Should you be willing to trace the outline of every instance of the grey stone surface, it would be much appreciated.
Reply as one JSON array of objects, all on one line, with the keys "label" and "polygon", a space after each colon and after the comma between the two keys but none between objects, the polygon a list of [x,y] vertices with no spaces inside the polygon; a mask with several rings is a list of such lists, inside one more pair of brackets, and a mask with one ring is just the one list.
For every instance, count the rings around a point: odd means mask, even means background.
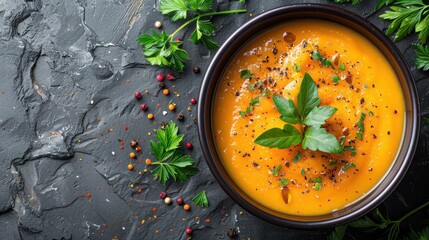
[{"label": "grey stone surface", "polygon": [[[203,74],[194,74],[191,66],[200,66],[204,73],[213,53],[186,41],[184,47],[192,55],[186,70],[175,82],[166,82],[168,89],[181,95],[172,94],[167,97],[158,93],[159,88],[155,79],[156,73],[169,71],[150,65],[145,61],[135,40],[140,33],[148,31],[156,20],[161,20],[167,33],[173,31],[178,24],[171,23],[157,11],[157,0],[0,0],[0,210],[0,239],[110,239],[116,236],[120,239],[186,239],[185,228],[192,225],[195,239],[227,239],[226,230],[230,228],[239,229],[239,239],[324,239],[331,230],[315,231],[301,231],[273,226],[245,212],[230,199],[217,184],[207,167],[198,143],[195,107],[189,104],[189,99],[198,96]],[[129,147],[127,142],[137,138],[143,147],[142,161],[149,156],[148,140],[154,138],[148,134],[165,122],[176,119],[174,113],[163,114],[170,102],[177,103],[177,112],[184,111],[186,121],[177,123],[186,140],[194,143],[194,149],[188,152],[197,162],[200,172],[184,184],[169,183],[165,186],[153,180],[149,172],[138,174],[145,169],[144,163],[136,163],[136,171],[127,171]],[[383,204],[393,219],[429,199],[429,182],[425,178],[429,169],[429,126],[423,126],[418,149],[411,168],[400,186]],[[246,4],[233,1],[215,1],[216,9],[247,8],[248,14],[217,17],[212,20],[221,28],[215,39],[221,43],[236,29],[254,16],[276,7],[299,2],[327,2],[323,1],[260,1],[248,0]],[[419,91],[423,115],[429,116],[429,74],[415,69],[412,63],[414,52],[410,46],[417,38],[410,37],[397,44],[411,66]],[[204,209],[195,206],[189,213],[175,205],[167,206],[158,198],[159,191],[166,191],[173,197],[183,196],[188,203],[200,190],[207,190],[211,207]],[[368,3],[357,5],[339,5],[366,18],[384,31],[389,23],[381,20],[373,10],[375,1]],[[150,111],[155,114],[155,120],[150,122],[137,106],[142,102],[147,103]],[[134,90],[147,91],[140,103],[133,98]],[[118,139],[125,140],[125,150],[120,149]],[[178,37],[187,38],[191,32],[185,31]],[[90,198],[85,197],[85,193],[92,193]],[[204,221],[208,218],[212,219],[210,223]]]}]

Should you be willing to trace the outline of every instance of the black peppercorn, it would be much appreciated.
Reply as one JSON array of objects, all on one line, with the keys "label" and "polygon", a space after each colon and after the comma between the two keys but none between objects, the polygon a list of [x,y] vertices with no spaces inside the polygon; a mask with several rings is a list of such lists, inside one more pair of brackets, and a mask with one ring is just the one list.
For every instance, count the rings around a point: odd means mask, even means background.
[{"label": "black peppercorn", "polygon": [[194,73],[200,73],[200,71],[201,71],[199,67],[194,67],[193,70]]}]

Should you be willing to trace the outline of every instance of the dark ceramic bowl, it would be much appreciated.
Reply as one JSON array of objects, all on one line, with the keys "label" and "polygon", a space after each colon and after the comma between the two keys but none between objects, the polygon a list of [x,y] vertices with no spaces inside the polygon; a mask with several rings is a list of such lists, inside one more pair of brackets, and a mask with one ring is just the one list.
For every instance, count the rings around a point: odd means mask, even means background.
[{"label": "dark ceramic bowl", "polygon": [[[349,222],[367,213],[373,209],[389,196],[399,183],[405,174],[412,160],[418,139],[420,121],[419,112],[418,98],[414,81],[406,62],[398,49],[378,28],[361,17],[356,15],[341,8],[326,5],[314,4],[298,4],[283,7],[272,10],[257,16],[234,32],[222,46],[214,57],[206,73],[200,93],[198,113],[199,131],[199,137],[206,160],[211,171],[218,182],[224,190],[232,199],[246,210],[256,216],[267,221],[281,226],[305,229],[314,229],[331,227]],[[345,26],[356,31],[367,38],[384,54],[396,73],[404,93],[406,109],[406,125],[402,143],[396,160],[390,170],[374,189],[364,197],[345,208],[326,215],[314,216],[300,216],[290,215],[274,211],[253,200],[237,187],[224,168],[217,152],[213,136],[212,121],[212,107],[218,81],[223,72],[224,67],[241,46],[245,44],[247,40],[270,27],[289,20],[310,18],[328,20]]]}]

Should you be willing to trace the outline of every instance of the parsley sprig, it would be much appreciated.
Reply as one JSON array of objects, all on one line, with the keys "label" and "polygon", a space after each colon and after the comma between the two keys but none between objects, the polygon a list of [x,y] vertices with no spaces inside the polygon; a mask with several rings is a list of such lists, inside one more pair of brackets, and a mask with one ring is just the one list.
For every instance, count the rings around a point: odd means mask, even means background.
[{"label": "parsley sprig", "polygon": [[151,140],[150,145],[151,153],[158,161],[151,163],[158,166],[152,171],[152,175],[164,185],[172,177],[174,181],[183,182],[189,179],[187,178],[198,172],[197,168],[193,166],[195,162],[190,156],[184,155],[180,149],[180,143],[183,139],[183,135],[178,133],[178,128],[175,123],[170,122],[165,126],[165,130],[158,129],[156,133],[156,138],[158,142]]},{"label": "parsley sprig", "polygon": [[387,35],[390,35],[396,32],[394,39],[395,42],[401,40],[412,33],[413,29],[418,35],[419,40],[424,43],[426,42],[429,36],[429,5],[425,4],[422,0],[399,0],[394,3],[400,6],[391,6],[390,11],[386,11],[384,14],[380,15],[380,18],[388,20],[392,20],[392,22],[389,26],[386,32]]},{"label": "parsley sprig", "polygon": [[422,70],[425,71],[429,70],[429,46],[415,45],[416,55],[414,62],[417,68]]},{"label": "parsley sprig", "polygon": [[185,61],[190,59],[189,55],[186,50],[181,48],[183,41],[175,39],[175,35],[190,24],[195,22],[195,28],[189,39],[196,44],[202,43],[208,50],[214,50],[220,46],[212,39],[213,34],[217,29],[215,25],[210,22],[207,18],[212,16],[247,12],[245,9],[214,12],[208,12],[212,10],[212,0],[160,0],[160,12],[165,15],[168,15],[171,21],[185,20],[192,16],[192,18],[185,22],[170,35],[163,31],[159,33],[152,29],[150,34],[141,34],[137,40],[143,48],[143,53],[147,61],[151,64],[169,68],[181,72],[185,70]]},{"label": "parsley sprig", "polygon": [[203,191],[201,192],[195,196],[192,200],[192,202],[199,206],[204,207],[208,207],[209,205],[208,199],[206,193],[206,191]]},{"label": "parsley sprig", "polygon": [[[417,212],[429,206],[429,200],[421,205],[404,215],[400,218],[396,220],[390,220],[388,216],[382,213],[378,208],[371,213],[364,216],[348,224],[337,227],[328,237],[328,240],[340,240],[344,237],[347,227],[350,226],[350,227],[360,229],[364,232],[368,233],[372,233],[378,230],[384,230],[388,240],[393,240],[398,238],[400,231],[400,224],[406,219]],[[417,236],[428,236],[428,229],[424,229],[424,230],[418,233],[412,231],[410,239],[428,239],[426,238],[414,238]]]},{"label": "parsley sprig", "polygon": [[[320,106],[321,99],[318,96],[318,89],[315,83],[309,74],[305,72],[297,99],[298,107],[296,107],[293,100],[284,98],[277,95],[272,96],[277,111],[281,114],[280,119],[289,124],[285,124],[283,128],[273,128],[266,131],[256,138],[255,143],[266,147],[284,149],[298,144],[302,142],[302,147],[314,151],[319,150],[328,153],[343,153],[343,149],[337,139],[333,134],[327,132],[325,128],[321,127],[325,122],[328,119],[336,112],[336,108],[329,106]],[[303,134],[291,124],[302,124]]]}]

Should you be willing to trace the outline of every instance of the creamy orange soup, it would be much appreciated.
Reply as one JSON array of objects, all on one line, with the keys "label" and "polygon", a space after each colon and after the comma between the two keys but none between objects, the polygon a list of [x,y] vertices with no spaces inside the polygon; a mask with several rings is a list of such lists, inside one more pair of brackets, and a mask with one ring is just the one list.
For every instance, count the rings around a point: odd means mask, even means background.
[{"label": "creamy orange soup", "polygon": [[[229,63],[218,85],[213,108],[213,131],[218,152],[226,169],[239,188],[250,197],[270,209],[287,214],[312,216],[329,213],[349,205],[369,192],[380,181],[395,159],[403,134],[405,110],[403,93],[393,69],[380,51],[361,35],[352,30],[334,23],[318,20],[295,20],[272,28],[250,40],[238,52]],[[279,119],[280,114],[276,109],[272,99],[273,93],[296,102],[304,73],[309,73],[317,85],[321,104],[337,108],[336,112],[323,126],[339,140],[344,139],[344,146],[353,146],[357,152],[346,151],[342,154],[329,154],[318,151],[314,152],[297,145],[286,149],[269,148],[254,143],[255,139],[265,131],[273,127],[282,128],[285,123]],[[321,55],[332,62],[332,66],[326,67],[311,57],[314,50],[318,50]],[[359,130],[357,126],[361,113],[365,113],[363,139],[359,139],[355,136]],[[248,70],[254,76],[245,78],[240,77],[243,70]],[[299,152],[302,156],[298,161],[291,161]],[[278,165],[282,166],[277,175],[272,173]],[[315,179],[323,180],[316,189]],[[289,181],[282,187],[281,181],[285,178]],[[296,128],[302,131],[302,125],[294,124]],[[334,75],[339,77],[338,83],[334,83]],[[256,98],[260,99],[257,104],[251,100]]]}]

